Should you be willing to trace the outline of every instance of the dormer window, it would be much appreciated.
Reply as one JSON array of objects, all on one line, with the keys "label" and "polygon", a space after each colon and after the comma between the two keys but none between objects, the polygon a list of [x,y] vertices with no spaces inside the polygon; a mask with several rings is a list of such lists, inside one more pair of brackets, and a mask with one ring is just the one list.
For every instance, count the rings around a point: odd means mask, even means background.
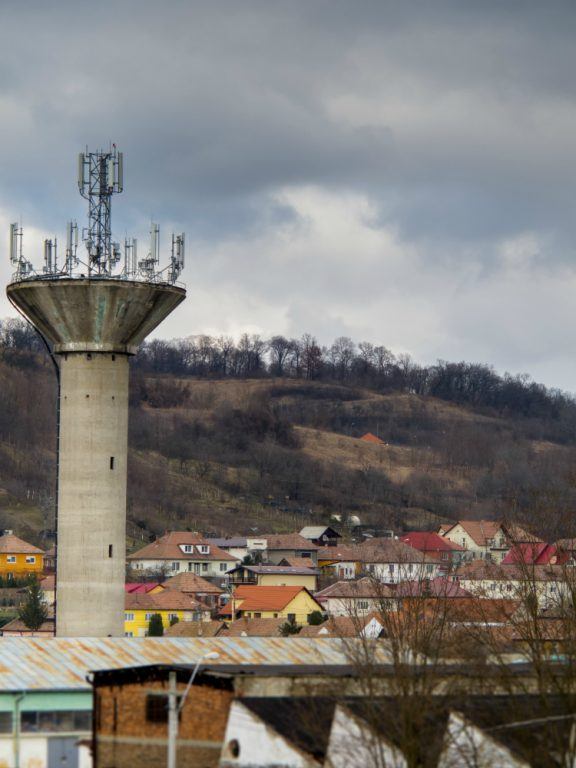
[{"label": "dormer window", "polygon": [[202,554],[206,554],[206,555],[210,553],[210,549],[209,545],[198,545],[199,552]]},{"label": "dormer window", "polygon": [[186,545],[181,545],[181,548],[184,553],[192,553],[194,549],[193,545],[189,544],[184,544]]}]

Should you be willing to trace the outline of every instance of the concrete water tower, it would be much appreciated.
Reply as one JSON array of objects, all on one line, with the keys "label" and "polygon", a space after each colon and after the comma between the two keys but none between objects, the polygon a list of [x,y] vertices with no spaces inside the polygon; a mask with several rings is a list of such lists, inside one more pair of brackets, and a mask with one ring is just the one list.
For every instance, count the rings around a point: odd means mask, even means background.
[{"label": "concrete water tower", "polygon": [[125,240],[123,256],[119,244],[111,241],[111,196],[123,190],[122,152],[112,149],[79,155],[79,189],[89,202],[89,223],[83,234],[87,256],[81,259],[77,253],[77,224],[69,223],[65,258],[59,266],[55,240],[44,241],[44,267],[38,273],[22,253],[22,231],[16,224],[11,227],[11,261],[17,269],[7,289],[8,298],[50,344],[59,373],[59,425],[57,528],[56,629],[57,636],[124,636],[124,601],[129,359],[146,336],[185,298],[185,289],[176,284],[184,263],[184,235],[172,236],[172,258],[166,269],[159,268],[159,228],[152,224],[150,250],[146,257],[138,261],[136,240]]}]

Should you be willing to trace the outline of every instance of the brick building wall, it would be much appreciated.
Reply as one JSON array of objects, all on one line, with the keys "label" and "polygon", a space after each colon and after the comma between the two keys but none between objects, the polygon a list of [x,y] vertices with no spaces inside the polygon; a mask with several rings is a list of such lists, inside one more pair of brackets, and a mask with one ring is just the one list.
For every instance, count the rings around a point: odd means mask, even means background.
[{"label": "brick building wall", "polygon": [[[161,768],[167,764],[167,722],[156,722],[150,719],[149,700],[153,697],[161,709],[166,701],[153,693],[168,692],[168,672],[165,680],[152,680],[94,687],[94,736],[95,758],[94,768],[153,768]],[[233,695],[232,685],[222,683],[196,684],[191,688],[183,708],[180,719],[177,757],[178,765],[205,768],[218,765],[221,747]],[[179,678],[177,689],[182,692],[186,686],[186,681]]]}]

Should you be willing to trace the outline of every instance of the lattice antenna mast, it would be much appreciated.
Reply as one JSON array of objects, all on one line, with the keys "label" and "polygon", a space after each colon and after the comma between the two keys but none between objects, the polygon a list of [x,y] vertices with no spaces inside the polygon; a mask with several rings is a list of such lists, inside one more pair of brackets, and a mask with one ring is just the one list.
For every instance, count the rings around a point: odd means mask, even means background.
[{"label": "lattice antenna mast", "polygon": [[116,145],[112,145],[111,151],[86,152],[79,155],[78,184],[81,195],[89,201],[89,227],[82,233],[89,257],[89,273],[104,276],[110,276],[119,258],[118,245],[112,243],[111,222],[111,202],[112,194],[123,192],[123,154],[117,151]]}]

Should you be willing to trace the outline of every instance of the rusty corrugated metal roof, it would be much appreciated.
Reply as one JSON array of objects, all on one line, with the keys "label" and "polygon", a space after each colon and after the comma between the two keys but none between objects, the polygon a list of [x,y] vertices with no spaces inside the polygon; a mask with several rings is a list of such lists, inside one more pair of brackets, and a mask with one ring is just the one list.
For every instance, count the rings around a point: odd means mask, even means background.
[{"label": "rusty corrugated metal roof", "polygon": [[[91,688],[85,677],[90,671],[156,664],[194,664],[203,654],[214,651],[219,653],[219,659],[210,661],[211,668],[216,664],[277,665],[343,665],[351,662],[350,640],[258,637],[178,638],[14,638],[0,638],[0,692],[27,690],[85,690]],[[378,641],[375,645],[376,660],[383,664],[390,661],[386,641]]]}]

